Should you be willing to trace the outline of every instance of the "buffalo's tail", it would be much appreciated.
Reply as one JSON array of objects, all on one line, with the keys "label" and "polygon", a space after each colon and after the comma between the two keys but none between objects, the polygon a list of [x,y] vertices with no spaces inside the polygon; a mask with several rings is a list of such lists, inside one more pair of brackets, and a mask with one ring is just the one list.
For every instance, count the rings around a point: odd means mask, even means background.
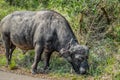
[{"label": "buffalo's tail", "polygon": [[2,36],[1,34],[2,30],[1,32],[2,28],[2,22],[0,20],[0,45],[2,42]]}]

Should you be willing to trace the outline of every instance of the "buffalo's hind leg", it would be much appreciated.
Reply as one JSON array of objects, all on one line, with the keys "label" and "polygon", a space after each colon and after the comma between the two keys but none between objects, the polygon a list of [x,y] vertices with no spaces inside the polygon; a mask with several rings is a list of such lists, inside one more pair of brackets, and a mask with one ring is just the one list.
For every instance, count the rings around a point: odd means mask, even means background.
[{"label": "buffalo's hind leg", "polygon": [[9,59],[11,63],[12,54],[16,47],[16,46],[12,44],[12,43],[11,41],[10,47],[9,58]]},{"label": "buffalo's hind leg", "polygon": [[36,45],[35,48],[35,54],[34,63],[32,65],[32,71],[31,69],[32,74],[36,74],[37,72],[37,68],[38,64],[41,59],[41,55],[43,51],[43,47],[40,45]]},{"label": "buffalo's hind leg", "polygon": [[10,40],[10,39],[9,35],[2,34],[2,38],[4,47],[5,48],[5,52],[7,63],[6,65],[8,66],[11,62],[12,51],[13,52],[15,48],[15,47]]}]

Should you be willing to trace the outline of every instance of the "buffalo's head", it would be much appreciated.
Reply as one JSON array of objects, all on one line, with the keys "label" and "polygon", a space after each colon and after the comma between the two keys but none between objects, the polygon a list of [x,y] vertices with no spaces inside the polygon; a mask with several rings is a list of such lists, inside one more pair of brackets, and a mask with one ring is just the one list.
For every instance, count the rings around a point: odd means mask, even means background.
[{"label": "buffalo's head", "polygon": [[77,45],[79,44],[72,46],[69,47],[69,49],[62,48],[60,52],[65,59],[67,59],[67,60],[72,66],[74,70],[77,74],[85,74],[89,67],[87,59],[88,59],[88,56],[89,50],[87,46]]}]

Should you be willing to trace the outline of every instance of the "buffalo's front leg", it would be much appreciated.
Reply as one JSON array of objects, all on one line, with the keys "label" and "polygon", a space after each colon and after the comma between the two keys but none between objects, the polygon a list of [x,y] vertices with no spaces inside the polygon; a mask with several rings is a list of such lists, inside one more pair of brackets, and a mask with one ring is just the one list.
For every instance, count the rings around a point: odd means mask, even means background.
[{"label": "buffalo's front leg", "polygon": [[39,46],[41,45],[36,45],[35,48],[35,55],[34,62],[32,66],[32,71],[31,69],[32,74],[36,74],[37,72],[37,68],[38,64],[41,59],[41,55],[43,51],[43,47]]},{"label": "buffalo's front leg", "polygon": [[49,62],[52,52],[46,51],[45,50],[44,62],[45,67],[44,65],[44,71],[48,69],[49,69]]}]

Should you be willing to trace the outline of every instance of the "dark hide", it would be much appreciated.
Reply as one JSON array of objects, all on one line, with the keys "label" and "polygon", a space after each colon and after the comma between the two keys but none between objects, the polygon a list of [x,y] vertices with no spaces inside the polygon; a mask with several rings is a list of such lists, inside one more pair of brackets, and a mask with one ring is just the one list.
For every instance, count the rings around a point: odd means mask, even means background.
[{"label": "dark hide", "polygon": [[41,55],[43,52],[44,50],[45,54],[45,65],[44,70],[46,70],[49,66],[49,60],[51,55],[53,51],[56,51],[60,53],[64,58],[68,60],[69,64],[70,62],[72,66],[76,73],[82,73],[80,74],[86,73],[88,66],[87,60],[88,56],[88,49],[86,46],[82,46],[78,44],[78,41],[77,41],[75,36],[72,31],[68,22],[63,16],[58,13],[54,11],[45,10],[43,11],[38,11],[34,12],[30,11],[17,11],[13,13],[8,15],[3,19],[2,20],[0,24],[0,29],[2,34],[2,38],[5,49],[6,52],[5,52],[7,60],[7,64],[10,64],[12,53],[16,47],[17,47],[25,51],[33,49],[35,49],[35,55],[34,62],[32,66],[32,73],[36,73],[37,71],[37,66],[39,62],[41,59]]}]

